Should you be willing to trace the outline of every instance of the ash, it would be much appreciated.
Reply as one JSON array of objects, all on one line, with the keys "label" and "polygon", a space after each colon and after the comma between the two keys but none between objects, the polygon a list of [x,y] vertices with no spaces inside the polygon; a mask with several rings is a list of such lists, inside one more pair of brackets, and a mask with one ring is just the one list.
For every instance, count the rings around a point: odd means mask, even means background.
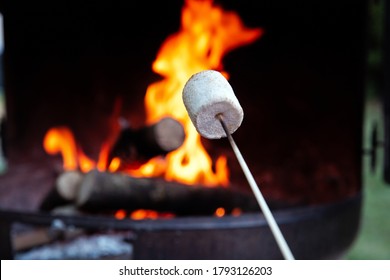
[{"label": "ash", "polygon": [[131,259],[133,249],[132,245],[125,241],[123,236],[119,235],[99,235],[95,236],[83,236],[67,242],[56,242],[52,244],[30,250],[26,252],[16,254],[15,259],[24,260],[58,260],[69,259],[67,260],[82,259],[90,260],[99,259]]}]

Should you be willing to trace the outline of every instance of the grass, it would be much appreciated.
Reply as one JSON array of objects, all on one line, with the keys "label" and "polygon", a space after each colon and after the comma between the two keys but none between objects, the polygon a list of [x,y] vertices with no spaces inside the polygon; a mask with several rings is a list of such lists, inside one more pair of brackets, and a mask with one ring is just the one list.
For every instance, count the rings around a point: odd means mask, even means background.
[{"label": "grass", "polygon": [[364,202],[362,218],[362,223],[359,235],[354,245],[346,255],[346,259],[386,259],[390,260],[390,186],[386,186],[380,184],[376,185],[365,186],[364,195]]},{"label": "grass", "polygon": [[[390,185],[384,182],[383,170],[384,154],[383,148],[379,148],[377,152],[378,158],[376,170],[371,172],[369,166],[369,158],[363,156],[363,186],[364,200],[362,218],[362,222],[359,234],[354,244],[345,257],[347,259],[353,259],[376,260],[383,259],[390,260]],[[379,101],[372,99],[366,104],[365,113],[365,117],[363,141],[364,148],[369,148],[369,142],[370,132],[375,121],[379,126],[379,139],[384,139],[383,134],[383,119],[382,108]]]}]

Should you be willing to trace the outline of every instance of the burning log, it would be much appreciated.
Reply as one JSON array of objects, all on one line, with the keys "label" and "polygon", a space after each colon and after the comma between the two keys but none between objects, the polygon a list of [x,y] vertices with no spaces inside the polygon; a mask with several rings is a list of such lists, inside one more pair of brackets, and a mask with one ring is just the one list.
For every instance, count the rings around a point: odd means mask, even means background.
[{"label": "burning log", "polygon": [[231,212],[234,208],[239,208],[243,211],[259,211],[256,201],[251,194],[230,188],[218,187],[191,186],[173,182],[169,182],[162,179],[150,178],[136,178],[126,175],[118,173],[108,173],[92,171],[85,175],[75,202],[79,208],[85,211],[102,211],[124,209],[131,211],[139,209],[150,209],[163,212],[171,212],[177,215],[212,215],[218,207],[223,207],[227,212]]},{"label": "burning log", "polygon": [[125,124],[116,142],[111,150],[109,163],[113,157],[118,157],[123,161],[131,163],[134,162],[144,162],[156,156],[164,155],[180,147],[184,141],[185,135],[183,127],[180,122],[172,118],[167,117],[162,119],[158,122],[152,125],[141,128],[137,130],[130,128],[128,124]]},{"label": "burning log", "polygon": [[59,206],[71,203],[75,200],[80,185],[83,178],[83,173],[76,171],[66,171],[59,175],[56,181],[53,189],[49,192],[41,203],[40,209],[44,211],[49,211]]}]

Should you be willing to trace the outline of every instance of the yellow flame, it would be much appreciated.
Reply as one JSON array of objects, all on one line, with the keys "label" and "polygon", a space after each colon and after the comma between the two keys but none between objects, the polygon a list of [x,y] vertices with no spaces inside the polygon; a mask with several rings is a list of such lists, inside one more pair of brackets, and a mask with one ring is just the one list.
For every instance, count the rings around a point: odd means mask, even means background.
[{"label": "yellow flame", "polygon": [[[233,12],[224,11],[221,7],[214,5],[212,0],[187,0],[182,10],[181,25],[180,31],[169,36],[162,45],[152,66],[153,71],[161,75],[164,79],[150,85],[147,89],[145,97],[145,106],[147,118],[147,124],[152,124],[167,116],[171,116],[181,122],[184,128],[186,136],[184,142],[180,148],[168,154],[165,158],[159,157],[153,158],[136,169],[123,170],[136,177],[148,177],[163,176],[166,180],[177,181],[188,184],[202,184],[206,186],[229,185],[229,173],[226,157],[222,156],[213,161],[203,146],[199,135],[190,120],[182,100],[182,90],[186,82],[193,74],[206,69],[212,69],[219,70],[227,79],[229,75],[223,70],[222,59],[227,52],[242,45],[251,43],[260,37],[263,33],[263,29],[259,28],[250,29],[245,27],[237,14]],[[115,158],[108,162],[109,153],[117,135],[111,135],[103,145],[97,163],[87,157],[77,145],[71,132],[66,126],[49,129],[44,139],[44,149],[51,154],[61,153],[63,158],[63,165],[65,170],[80,169],[83,173],[95,168],[102,171],[116,172],[121,166],[120,158]],[[114,107],[114,117],[119,116],[122,100],[117,100]],[[112,129],[118,133],[118,125],[115,119]]]},{"label": "yellow flame", "polygon": [[189,118],[182,100],[182,90],[186,82],[193,74],[206,69],[216,69],[222,72],[227,77],[227,73],[223,72],[222,58],[225,53],[239,46],[253,42],[262,35],[263,30],[259,28],[251,29],[245,28],[237,13],[224,11],[221,7],[214,5],[212,0],[187,0],[182,10],[181,27],[179,32],[168,37],[162,45],[152,66],[153,71],[161,75],[164,79],[149,86],[145,96],[145,104],[147,116],[147,123],[151,124],[167,116],[174,117],[182,123],[186,134],[186,138],[182,146],[175,151],[168,154],[164,163],[159,160],[153,159],[137,170],[129,173],[138,176],[159,176],[163,173],[166,180],[173,180],[189,184],[202,184],[207,186],[222,185],[226,186],[229,182],[229,174],[226,157],[222,156],[217,159],[214,168],[212,160],[203,146],[200,137]]}]

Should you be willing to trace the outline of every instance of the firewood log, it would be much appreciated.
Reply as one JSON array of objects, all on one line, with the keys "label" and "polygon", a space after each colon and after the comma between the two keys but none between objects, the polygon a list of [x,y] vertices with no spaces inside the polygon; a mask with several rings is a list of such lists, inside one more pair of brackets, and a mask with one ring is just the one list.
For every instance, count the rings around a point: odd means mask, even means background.
[{"label": "firewood log", "polygon": [[45,197],[41,203],[40,210],[49,211],[59,206],[64,205],[71,203],[75,200],[81,182],[83,177],[83,173],[76,171],[65,171],[60,174],[57,178],[54,186]]},{"label": "firewood log", "polygon": [[125,209],[129,211],[140,209],[147,209],[164,212],[172,212],[178,216],[185,215],[209,215],[214,213],[217,208],[222,207],[229,213],[235,208],[239,208],[243,211],[258,211],[258,206],[255,199],[250,193],[229,188],[221,187],[211,187],[187,185],[175,182],[169,182],[162,179],[152,178],[135,178],[124,174],[100,172],[94,170],[85,175],[84,179],[80,187],[76,202],[77,206],[84,211],[104,211],[121,209]]},{"label": "firewood log", "polygon": [[124,125],[110,153],[109,162],[113,157],[118,157],[125,163],[143,163],[156,156],[162,155],[163,156],[172,151],[180,147],[184,141],[185,135],[183,127],[180,122],[172,118],[166,117],[152,125],[143,127],[139,129],[134,129],[125,124]]}]

